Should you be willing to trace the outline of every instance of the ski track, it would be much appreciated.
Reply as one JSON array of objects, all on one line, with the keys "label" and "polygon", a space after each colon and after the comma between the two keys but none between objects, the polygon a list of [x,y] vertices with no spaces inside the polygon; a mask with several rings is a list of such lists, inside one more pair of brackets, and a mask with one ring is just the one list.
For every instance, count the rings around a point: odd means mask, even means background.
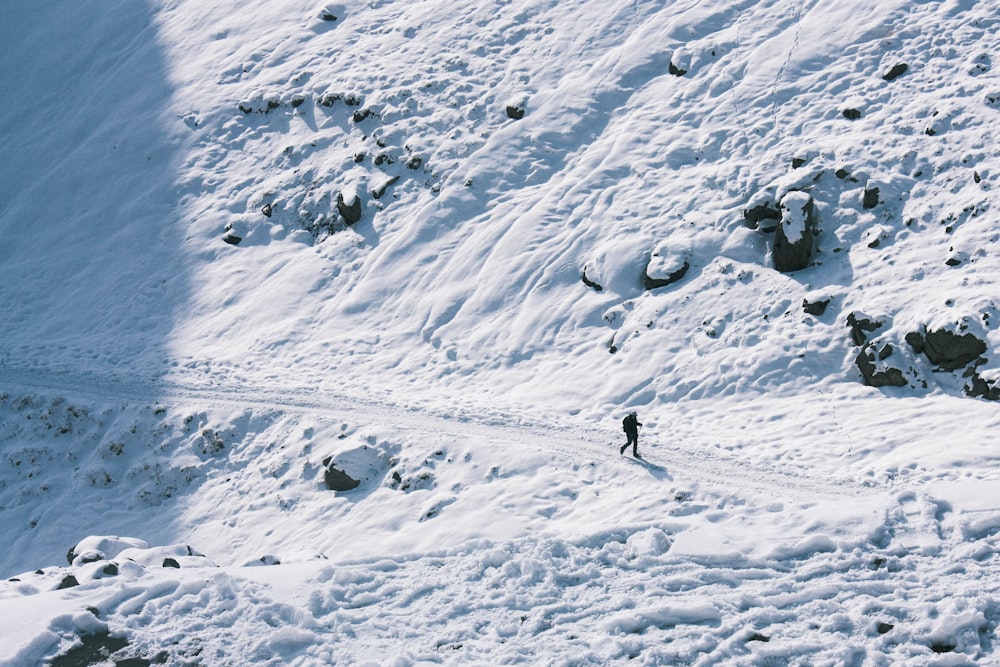
[{"label": "ski track", "polygon": [[[525,442],[578,463],[583,456],[609,464],[624,458],[617,451],[620,445],[582,424],[561,419],[544,422],[535,416],[510,414],[494,408],[486,414],[471,414],[465,409],[447,415],[356,394],[323,392],[299,387],[279,389],[233,385],[183,386],[170,381],[142,380],[111,375],[71,371],[43,371],[0,366],[0,386],[48,394],[57,393],[86,400],[125,401],[131,403],[197,404],[198,408],[253,408],[310,415],[320,419],[347,419],[357,422],[392,424],[396,429],[437,437],[441,435],[524,446]],[[885,489],[872,483],[860,484],[848,478],[820,477],[804,469],[778,468],[734,456],[724,457],[698,449],[642,440],[640,454],[647,470],[662,479],[672,480],[676,475],[746,495],[765,496],[772,500],[778,493],[786,500],[806,502],[874,494]]]}]

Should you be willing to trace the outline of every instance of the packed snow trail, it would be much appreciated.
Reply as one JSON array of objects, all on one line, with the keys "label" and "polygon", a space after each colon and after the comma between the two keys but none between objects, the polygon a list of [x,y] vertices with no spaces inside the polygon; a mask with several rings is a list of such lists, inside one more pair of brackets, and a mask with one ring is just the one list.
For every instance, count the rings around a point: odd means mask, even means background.
[{"label": "packed snow trail", "polygon": [[[610,463],[627,457],[618,454],[620,430],[608,429],[607,424],[589,425],[564,415],[512,414],[497,408],[462,408],[446,413],[439,407],[428,408],[377,400],[375,392],[360,394],[293,387],[279,389],[243,386],[183,386],[167,381],[145,381],[106,374],[36,371],[0,366],[1,387],[88,400],[106,400],[194,406],[201,409],[228,408],[280,411],[324,419],[388,425],[397,431],[436,437],[444,436],[496,445],[503,443],[533,446],[571,462],[592,459]],[[649,471],[669,480],[680,477],[754,495],[779,495],[793,501],[825,500],[871,493],[874,484],[862,485],[845,477],[822,477],[806,469],[785,467],[780,470],[767,464],[745,460],[736,455],[723,456],[703,446],[725,444],[669,442],[640,431],[640,453]]]}]

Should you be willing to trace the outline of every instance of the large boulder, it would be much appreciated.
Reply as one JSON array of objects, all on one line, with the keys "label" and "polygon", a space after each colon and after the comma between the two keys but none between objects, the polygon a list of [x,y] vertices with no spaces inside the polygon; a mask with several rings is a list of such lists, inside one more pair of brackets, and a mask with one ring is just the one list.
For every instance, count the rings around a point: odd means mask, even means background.
[{"label": "large boulder", "polygon": [[865,384],[874,387],[896,386],[900,387],[908,384],[901,370],[884,363],[893,353],[893,347],[888,344],[878,347],[873,343],[869,343],[864,347],[855,360]]},{"label": "large boulder", "polygon": [[686,274],[690,267],[689,259],[689,251],[674,249],[663,246],[653,251],[643,271],[642,276],[643,285],[646,290],[661,288],[680,281]]},{"label": "large boulder", "polygon": [[337,210],[343,218],[346,224],[350,225],[359,222],[363,214],[361,199],[356,188],[349,187],[338,193],[337,200]]},{"label": "large boulder", "polygon": [[946,328],[923,332],[911,332],[906,335],[905,339],[915,352],[925,354],[930,361],[944,370],[953,371],[964,367],[973,362],[986,352],[987,344],[973,333],[959,333]]},{"label": "large boulder", "polygon": [[776,270],[785,273],[796,271],[808,267],[812,259],[814,248],[814,238],[816,231],[813,200],[809,194],[801,191],[790,191],[780,201],[781,216],[775,236],[773,250],[773,261]]}]

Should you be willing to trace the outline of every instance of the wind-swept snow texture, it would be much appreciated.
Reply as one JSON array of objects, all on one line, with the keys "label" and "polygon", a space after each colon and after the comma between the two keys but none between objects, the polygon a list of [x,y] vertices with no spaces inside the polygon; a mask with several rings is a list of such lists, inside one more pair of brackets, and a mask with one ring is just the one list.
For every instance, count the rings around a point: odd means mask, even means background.
[{"label": "wind-swept snow texture", "polygon": [[[1000,609],[1000,455],[993,439],[1000,388],[996,185],[1000,174],[1000,12],[989,2],[715,2],[464,0],[308,2],[293,0],[49,3],[9,0],[0,6],[0,308],[0,533],[8,546],[0,564],[0,663],[29,666],[99,654],[179,665],[446,664],[987,664],[995,660]],[[619,457],[622,415],[639,411],[641,461]]]}]

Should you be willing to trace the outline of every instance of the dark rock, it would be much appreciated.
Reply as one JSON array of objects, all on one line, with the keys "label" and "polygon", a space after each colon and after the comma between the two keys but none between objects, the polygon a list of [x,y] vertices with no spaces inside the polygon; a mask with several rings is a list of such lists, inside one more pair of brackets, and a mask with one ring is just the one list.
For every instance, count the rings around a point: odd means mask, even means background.
[{"label": "dark rock", "polygon": [[324,95],[318,100],[320,105],[327,108],[332,107],[335,103],[341,99],[341,95],[332,93],[328,93]]},{"label": "dark rock", "polygon": [[295,94],[292,98],[290,103],[293,108],[297,108],[303,104],[306,100],[305,96],[299,94]]},{"label": "dark rock", "polygon": [[342,192],[337,195],[337,210],[344,219],[347,224],[353,224],[359,221],[363,215],[363,211],[360,199],[356,194],[349,201],[345,199]]},{"label": "dark rock", "polygon": [[935,653],[941,654],[944,653],[949,653],[955,651],[956,645],[943,642],[932,642],[930,645],[930,649]]},{"label": "dark rock", "polygon": [[525,114],[525,109],[524,105],[520,104],[508,104],[505,109],[508,117],[515,120],[519,120],[523,118]]},{"label": "dark rock", "polygon": [[910,332],[905,335],[905,340],[910,346],[916,354],[922,354],[924,351],[924,337],[918,332]]},{"label": "dark rock", "polygon": [[371,196],[377,200],[382,198],[386,194],[387,190],[399,180],[399,176],[392,176],[371,191]]},{"label": "dark rock", "polygon": [[323,10],[320,15],[320,17],[323,21],[332,22],[338,20],[337,16],[328,10]]},{"label": "dark rock", "polygon": [[798,157],[793,157],[791,160],[792,169],[797,169],[805,164],[808,161],[804,158]]},{"label": "dark rock", "polygon": [[74,667],[112,664],[118,667],[146,667],[153,664],[151,660],[143,658],[136,658],[118,657],[129,645],[127,640],[111,636],[108,631],[101,631],[91,634],[80,634],[78,643],[64,653],[53,658],[47,664],[51,667]]},{"label": "dark rock", "polygon": [[756,642],[769,642],[770,638],[758,632],[754,632],[748,637],[746,641],[749,642],[755,641]]},{"label": "dark rock", "polygon": [[863,207],[866,209],[871,209],[878,205],[879,201],[879,188],[876,186],[867,186],[864,192],[863,199]]},{"label": "dark rock", "polygon": [[109,576],[114,576],[118,575],[119,571],[118,566],[114,563],[108,563],[102,570],[102,574]]},{"label": "dark rock", "polygon": [[71,574],[67,574],[61,581],[56,590],[61,590],[69,588],[78,586],[79,583],[75,576]]},{"label": "dark rock", "polygon": [[419,169],[423,163],[423,159],[419,156],[414,155],[409,157],[405,163],[406,168],[413,170]]},{"label": "dark rock", "polygon": [[369,118],[375,115],[370,109],[366,109],[355,111],[352,115],[352,119],[354,123],[360,123]]},{"label": "dark rock", "polygon": [[885,81],[890,82],[903,75],[908,69],[908,65],[905,63],[897,63],[887,72],[882,77]]},{"label": "dark rock", "polygon": [[971,376],[971,384],[965,387],[965,392],[968,396],[981,398],[992,401],[1000,401],[1000,388],[995,381],[986,379],[982,377],[974,371]]},{"label": "dark rock", "polygon": [[861,117],[861,111],[857,109],[853,108],[846,108],[841,111],[844,117],[850,120],[855,120]]},{"label": "dark rock", "polygon": [[272,217],[273,211],[272,204],[268,203],[261,208],[261,212],[264,216],[269,218]]},{"label": "dark rock", "polygon": [[642,278],[643,284],[646,290],[650,290],[664,287],[677,282],[685,276],[690,267],[689,261],[684,261],[681,267],[661,278],[657,278],[651,277],[648,273],[648,263],[642,274]]},{"label": "dark rock", "polygon": [[585,268],[581,273],[581,280],[586,286],[591,288],[598,292],[603,292],[603,286],[589,279],[586,273]]},{"label": "dark rock", "polygon": [[[901,370],[888,366],[880,371],[875,362],[875,354],[871,351],[873,346],[869,343],[858,355],[855,361],[866,385],[874,387],[895,386],[899,387],[908,385]],[[888,355],[883,357],[882,353],[887,347],[891,355],[891,346],[886,346],[879,354],[879,360],[883,361]]]},{"label": "dark rock", "polygon": [[956,257],[951,257],[945,261],[946,265],[952,267],[958,266],[962,264],[962,260]]},{"label": "dark rock", "polygon": [[394,164],[395,160],[387,153],[379,153],[374,159],[373,161],[376,166],[389,165]]},{"label": "dark rock", "polygon": [[352,478],[345,472],[333,466],[332,463],[327,463],[324,475],[324,481],[326,486],[329,490],[342,492],[351,490],[356,488],[360,485],[360,481]]},{"label": "dark rock", "polygon": [[668,66],[668,72],[672,75],[680,77],[685,75],[688,70],[684,69],[678,67],[671,61]]},{"label": "dark rock", "polygon": [[[744,221],[746,226],[751,229],[758,229],[759,226],[762,231],[774,231],[777,227],[777,221],[780,220],[781,214],[780,210],[775,204],[765,202],[756,205],[750,208],[744,209]],[[774,221],[773,225],[761,225],[760,223],[766,220]]]},{"label": "dark rock", "polygon": [[842,180],[846,178],[850,175],[849,171],[843,168],[839,168],[835,171],[835,175],[837,178]]},{"label": "dark rock", "polygon": [[75,551],[76,547],[75,545],[69,549],[66,555],[67,560],[69,564],[73,564],[72,563],[76,556],[76,552]]},{"label": "dark rock", "polygon": [[923,338],[923,352],[931,362],[943,369],[951,371],[964,367],[985,353],[987,344],[971,333],[960,335],[948,330],[928,331]]},{"label": "dark rock", "polygon": [[872,332],[876,331],[882,327],[883,323],[855,311],[851,313],[847,316],[847,325],[851,330],[851,339],[855,346],[863,346],[867,341],[866,332]]},{"label": "dark rock", "polygon": [[228,244],[236,246],[244,239],[232,232],[227,232],[223,237],[223,241]]},{"label": "dark rock", "polygon": [[974,178],[974,182],[977,184],[981,183],[982,179],[981,176],[978,171],[974,171],[973,178]]},{"label": "dark rock", "polygon": [[171,557],[165,557],[162,563],[161,567],[166,568],[171,568],[178,569],[181,567],[178,561]]},{"label": "dark rock", "polygon": [[785,195],[781,202],[782,216],[776,231],[773,247],[773,259],[775,270],[786,273],[803,269],[810,265],[814,249],[814,240],[816,229],[812,196],[805,193],[794,191]]},{"label": "dark rock", "polygon": [[831,299],[827,298],[828,299],[820,299],[811,303],[808,299],[804,299],[802,304],[804,311],[808,314],[818,317],[822,316],[826,311]]},{"label": "dark rock", "polygon": [[895,626],[891,624],[883,622],[879,622],[876,627],[877,633],[881,635],[885,634],[892,630]]}]

